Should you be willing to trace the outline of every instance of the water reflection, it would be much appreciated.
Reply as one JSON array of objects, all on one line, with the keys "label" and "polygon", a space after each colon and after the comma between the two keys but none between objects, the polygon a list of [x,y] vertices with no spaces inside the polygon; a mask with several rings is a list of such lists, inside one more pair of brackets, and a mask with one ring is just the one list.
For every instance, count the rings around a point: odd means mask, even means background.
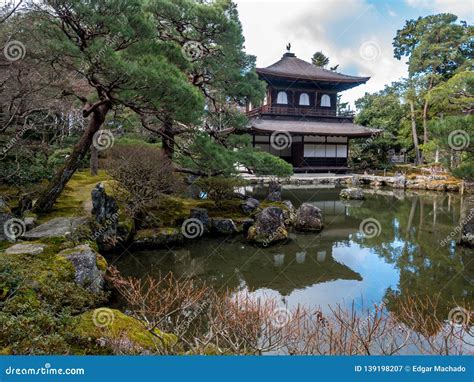
[{"label": "water reflection", "polygon": [[[246,290],[257,295],[264,294],[284,299],[290,306],[302,303],[327,309],[328,304],[350,305],[354,300],[358,308],[386,300],[390,310],[397,312],[399,302],[415,296],[420,299],[436,297],[439,301],[436,313],[439,319],[444,319],[452,308],[457,306],[472,307],[474,286],[474,264],[472,251],[455,247],[453,239],[443,246],[440,242],[448,236],[459,222],[463,200],[457,195],[424,192],[412,193],[402,191],[368,190],[366,200],[359,202],[341,202],[338,197],[339,189],[291,189],[283,191],[283,198],[291,200],[295,206],[309,201],[323,210],[325,229],[319,234],[291,234],[291,240],[288,244],[263,249],[251,246],[241,237],[222,239],[202,239],[185,248],[140,252],[120,258],[117,265],[123,274],[139,276],[172,270],[179,275],[194,276],[212,282],[217,288],[230,288],[236,291]],[[379,235],[369,239],[359,232],[360,222],[368,218],[376,218],[382,227]]]}]

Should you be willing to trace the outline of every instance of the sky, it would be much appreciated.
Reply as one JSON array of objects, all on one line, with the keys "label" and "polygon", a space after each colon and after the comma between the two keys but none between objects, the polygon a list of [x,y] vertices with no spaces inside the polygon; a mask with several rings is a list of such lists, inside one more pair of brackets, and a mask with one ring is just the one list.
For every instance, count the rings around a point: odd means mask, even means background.
[{"label": "sky", "polygon": [[474,0],[393,0],[389,1],[363,0],[264,0],[257,1],[243,0],[234,0],[237,5],[245,39],[246,52],[257,57],[257,67],[266,67],[279,60],[286,49],[287,43],[291,43],[291,50],[298,57],[309,62],[314,52],[321,51],[330,58],[329,67],[339,64],[338,71],[345,74],[372,77],[367,83],[344,92],[342,100],[354,106],[354,101],[362,96],[367,92],[371,93],[383,89],[385,85],[407,76],[406,57],[399,61],[393,57],[392,41],[398,29],[403,28],[406,20],[437,13],[453,13],[472,25],[474,17]]}]

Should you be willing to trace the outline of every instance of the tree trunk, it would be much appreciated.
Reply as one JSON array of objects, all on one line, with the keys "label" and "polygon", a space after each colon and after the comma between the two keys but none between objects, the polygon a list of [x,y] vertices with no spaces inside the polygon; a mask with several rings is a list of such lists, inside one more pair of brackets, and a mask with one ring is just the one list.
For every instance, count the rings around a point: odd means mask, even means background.
[{"label": "tree trunk", "polygon": [[42,194],[37,201],[34,208],[35,212],[47,212],[51,210],[55,202],[60,195],[66,185],[77,169],[81,161],[85,156],[91,145],[95,133],[99,130],[105,119],[105,117],[110,108],[110,104],[102,104],[93,111],[86,129],[80,139],[75,145],[71,154],[64,165],[50,182],[47,188]]},{"label": "tree trunk", "polygon": [[92,176],[97,176],[98,172],[98,163],[99,157],[97,148],[92,144],[90,147],[90,171]]},{"label": "tree trunk", "polygon": [[173,129],[173,124],[171,119],[166,119],[163,126],[163,131],[164,135],[162,138],[162,147],[163,151],[167,158],[172,159],[174,152],[174,139],[175,135]]},{"label": "tree trunk", "polygon": [[411,119],[412,133],[415,151],[416,158],[415,159],[415,165],[421,164],[421,159],[422,161],[420,154],[418,137],[416,127],[416,122],[414,104],[412,100],[408,100],[408,101],[410,105]]},{"label": "tree trunk", "polygon": [[[425,101],[424,104],[422,117],[423,131],[423,145],[426,145],[428,142],[428,117],[429,103],[427,97],[425,97]],[[430,78],[428,88],[428,92],[432,89],[433,85],[433,78]]]}]

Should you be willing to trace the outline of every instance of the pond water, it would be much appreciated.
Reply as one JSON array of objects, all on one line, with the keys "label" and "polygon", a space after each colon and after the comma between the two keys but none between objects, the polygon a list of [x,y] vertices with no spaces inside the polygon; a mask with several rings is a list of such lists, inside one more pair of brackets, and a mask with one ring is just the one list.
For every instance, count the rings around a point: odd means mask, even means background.
[{"label": "pond water", "polygon": [[[296,207],[305,202],[311,203],[323,210],[324,228],[320,233],[291,234],[291,242],[267,248],[258,248],[246,243],[242,235],[226,238],[204,238],[184,247],[167,250],[139,251],[120,257],[115,264],[124,275],[139,277],[172,271],[178,275],[187,275],[208,281],[217,288],[229,288],[234,291],[274,297],[291,307],[300,304],[319,307],[324,311],[337,304],[348,307],[354,303],[356,309],[364,309],[372,304],[385,301],[391,310],[398,299],[409,296],[422,296],[439,297],[438,314],[446,316],[452,307],[473,305],[474,297],[474,272],[473,251],[455,246],[456,235],[450,239],[450,234],[459,223],[463,199],[458,195],[443,193],[410,192],[385,190],[366,190],[366,199],[362,201],[339,201],[339,190],[335,188],[283,188],[283,198],[291,200]],[[361,222],[371,222],[376,232],[361,229]],[[263,190],[252,190],[259,198],[263,198]]]}]

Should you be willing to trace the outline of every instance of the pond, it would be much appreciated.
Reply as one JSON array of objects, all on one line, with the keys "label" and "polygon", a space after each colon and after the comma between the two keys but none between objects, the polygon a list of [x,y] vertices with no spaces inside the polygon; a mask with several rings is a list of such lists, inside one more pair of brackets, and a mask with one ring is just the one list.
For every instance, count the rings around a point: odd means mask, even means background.
[{"label": "pond", "polygon": [[[455,307],[472,305],[474,298],[474,264],[471,250],[454,245],[458,235],[449,236],[459,224],[463,200],[461,196],[447,193],[407,192],[400,190],[366,190],[366,199],[362,201],[340,201],[337,188],[283,188],[283,199],[291,200],[296,207],[305,202],[311,203],[323,210],[324,228],[320,233],[291,233],[291,242],[267,248],[257,248],[246,242],[242,235],[228,238],[202,238],[185,247],[168,250],[138,251],[119,258],[115,264],[124,275],[140,277],[171,271],[180,276],[192,276],[209,282],[216,288],[228,288],[236,292],[247,292],[252,295],[274,297],[291,307],[301,304],[326,310],[338,304],[349,308],[353,303],[356,309],[364,309],[374,303],[386,302],[389,310],[394,309],[397,299],[410,296],[431,297],[439,298],[438,314],[447,317],[448,312]],[[265,196],[262,190],[257,189],[250,191],[261,199]]]}]

